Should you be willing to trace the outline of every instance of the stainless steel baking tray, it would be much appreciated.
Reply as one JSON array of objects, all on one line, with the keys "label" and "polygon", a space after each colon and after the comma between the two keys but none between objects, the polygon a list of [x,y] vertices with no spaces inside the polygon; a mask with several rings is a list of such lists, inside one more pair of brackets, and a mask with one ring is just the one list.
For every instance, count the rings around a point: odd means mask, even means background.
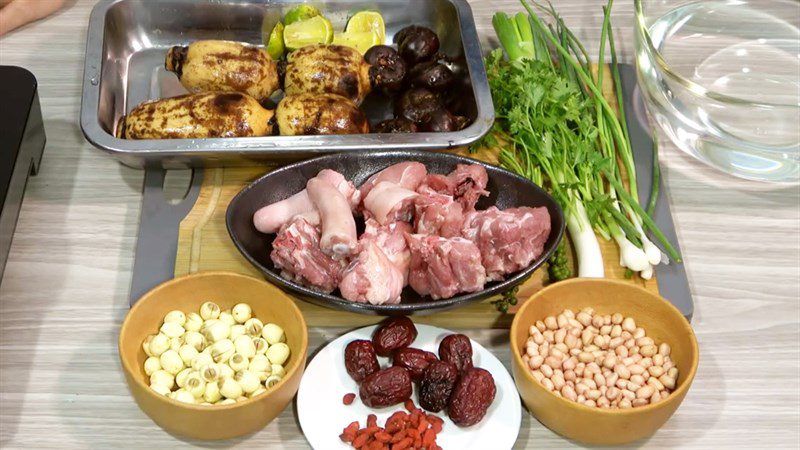
[{"label": "stainless steel baking tray", "polygon": [[[164,69],[163,62],[167,48],[201,39],[228,39],[260,44],[262,26],[270,27],[289,9],[302,0],[102,0],[93,8],[88,32],[81,112],[81,126],[88,141],[128,165],[136,167],[172,167],[227,165],[240,165],[263,160],[286,161],[327,153],[347,151],[370,151],[386,149],[438,149],[465,145],[475,141],[488,132],[495,117],[472,12],[466,0],[335,0],[315,2],[338,30],[343,29],[348,16],[361,9],[379,10],[385,19],[388,42],[404,25],[417,24],[432,27],[440,36],[442,51],[454,58],[453,68],[460,78],[457,112],[474,119],[470,126],[458,132],[329,136],[230,138],[126,141],[113,136],[120,118],[142,101],[178,95],[186,92],[175,77]],[[362,106],[373,124],[391,115],[387,103],[368,99]]]}]

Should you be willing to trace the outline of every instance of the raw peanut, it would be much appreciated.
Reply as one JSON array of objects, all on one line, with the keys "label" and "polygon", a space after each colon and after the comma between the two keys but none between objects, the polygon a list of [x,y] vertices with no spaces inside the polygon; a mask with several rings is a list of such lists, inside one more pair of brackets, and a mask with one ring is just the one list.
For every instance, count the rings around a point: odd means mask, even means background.
[{"label": "raw peanut", "polygon": [[573,318],[569,319],[568,320],[569,326],[573,328],[570,329],[570,333],[574,331],[573,330],[578,332],[579,333],[584,327],[582,323],[577,320]]},{"label": "raw peanut", "polygon": [[624,319],[624,317],[619,313],[613,313],[611,317],[612,324],[613,324],[617,325],[622,323]]},{"label": "raw peanut", "polygon": [[568,320],[566,316],[562,313],[563,314],[559,314],[556,318],[557,323],[557,327],[560,329],[564,329],[568,324]]},{"label": "raw peanut", "polygon": [[623,345],[619,345],[615,347],[615,352],[617,356],[617,357],[623,359],[628,357],[629,355],[628,348]]},{"label": "raw peanut", "polygon": [[560,328],[555,332],[554,337],[555,342],[559,344],[564,342],[567,332],[568,331],[564,328]]},{"label": "raw peanut", "polygon": [[613,369],[616,364],[617,361],[615,356],[611,355],[607,355],[604,359],[602,364],[604,365],[602,366],[608,369]]},{"label": "raw peanut", "polygon": [[577,358],[573,357],[570,357],[563,362],[562,365],[563,370],[568,371],[574,370],[577,364]]},{"label": "raw peanut", "polygon": [[544,332],[547,328],[544,323],[545,322],[539,321],[538,320],[535,324],[536,328],[541,332]]},{"label": "raw peanut", "polygon": [[583,352],[578,355],[579,362],[588,363],[594,360],[594,356],[590,353],[586,352]]},{"label": "raw peanut", "polygon": [[544,387],[551,391],[555,390],[554,389],[554,383],[549,379],[546,378],[541,381],[541,382]]},{"label": "raw peanut", "polygon": [[539,369],[546,378],[550,378],[553,374],[553,368],[547,364],[543,364]]},{"label": "raw peanut", "polygon": [[599,329],[604,324],[603,319],[601,316],[594,316],[592,319],[591,323],[594,327]]},{"label": "raw peanut", "polygon": [[531,372],[533,377],[538,381],[541,382],[545,377],[543,373],[539,370],[534,370]]},{"label": "raw peanut", "polygon": [[562,351],[555,347],[550,349],[550,356],[558,359],[559,363],[564,359],[566,355]]},{"label": "raw peanut", "polygon": [[637,327],[633,333],[633,337],[636,339],[638,339],[645,336],[645,331],[643,328],[639,327]]},{"label": "raw peanut", "polygon": [[604,315],[603,317],[603,321],[604,325],[610,325],[612,322],[611,315]]},{"label": "raw peanut", "polygon": [[585,327],[589,325],[591,323],[592,319],[591,315],[583,311],[581,311],[576,315],[576,319]]},{"label": "raw peanut", "polygon": [[531,357],[528,364],[531,369],[535,370],[540,368],[544,362],[544,358],[540,355],[536,355],[536,356]]},{"label": "raw peanut", "polygon": [[622,321],[621,325],[623,330],[633,333],[636,329],[636,325],[634,320],[632,318],[628,317]]},{"label": "raw peanut", "polygon": [[594,336],[592,343],[599,348],[603,348],[605,344],[605,340],[604,340],[603,336],[598,334]]},{"label": "raw peanut", "polygon": [[565,381],[569,381],[574,382],[576,379],[576,375],[574,371],[572,370],[567,370],[566,372],[565,370],[564,377]]},{"label": "raw peanut", "polygon": [[530,358],[527,354],[528,353],[526,353],[522,355],[523,364],[527,366],[529,364]]},{"label": "raw peanut", "polygon": [[646,371],[641,375],[645,381],[649,379],[650,377],[650,375],[648,371]]},{"label": "raw peanut", "polygon": [[628,382],[628,384],[627,389],[633,392],[634,392],[641,388],[642,386],[638,384],[632,382]]},{"label": "raw peanut", "polygon": [[647,380],[647,384],[653,386],[657,391],[661,391],[664,390],[665,386],[656,378],[655,377],[651,377],[651,378]]},{"label": "raw peanut", "polygon": [[601,408],[609,408],[610,404],[609,400],[605,397],[600,397],[596,402],[597,406]]},{"label": "raw peanut", "polygon": [[600,398],[601,394],[600,390],[593,389],[591,390],[590,390],[586,393],[586,397],[592,400],[596,400]]},{"label": "raw peanut", "polygon": [[531,325],[529,328],[529,335],[532,336],[533,336],[540,333],[540,331],[536,327],[535,325]]},{"label": "raw peanut", "polygon": [[582,404],[583,403],[587,400],[586,399],[584,395],[578,395],[577,399],[576,400],[577,402]]},{"label": "raw peanut", "polygon": [[582,383],[589,387],[591,389],[597,389],[597,385],[594,381],[593,379],[585,378],[582,381]]},{"label": "raw peanut", "polygon": [[663,366],[664,360],[664,359],[663,355],[659,354],[657,354],[652,357],[653,364],[656,366]]},{"label": "raw peanut", "polygon": [[572,310],[568,309],[565,309],[562,314],[567,318],[569,319],[573,319],[575,318],[575,314]]},{"label": "raw peanut", "polygon": [[654,341],[650,338],[645,336],[644,337],[638,338],[636,341],[636,345],[640,347],[642,347],[650,345],[654,345]]},{"label": "raw peanut", "polygon": [[556,344],[552,347],[558,350],[564,354],[566,354],[569,352],[569,348],[563,343],[560,343]]},{"label": "raw peanut", "polygon": [[674,367],[674,363],[672,361],[668,360],[665,357],[665,360],[663,366],[665,370],[669,370],[673,368]]},{"label": "raw peanut", "polygon": [[644,406],[645,406],[650,402],[646,399],[640,399],[638,398],[632,401],[632,405],[634,408]]},{"label": "raw peanut", "polygon": [[648,371],[652,377],[659,377],[665,373],[664,368],[658,365],[655,365],[648,368]]},{"label": "raw peanut", "polygon": [[606,376],[606,386],[610,388],[610,387],[614,386],[619,378],[617,374],[613,372]]},{"label": "raw peanut", "polygon": [[591,345],[585,346],[583,350],[585,352],[592,353],[599,350],[599,347],[596,346],[592,344]]},{"label": "raw peanut", "polygon": [[643,366],[646,370],[647,369],[653,365],[652,359],[648,357],[644,357],[639,361],[639,365]]},{"label": "raw peanut", "polygon": [[594,376],[593,380],[594,380],[597,386],[605,386],[606,382],[606,381],[605,377],[601,374],[597,372]]},{"label": "raw peanut", "polygon": [[671,377],[668,375],[663,375],[659,377],[658,376],[658,381],[662,383],[662,385],[669,389],[674,389],[676,384],[675,379]]},{"label": "raw peanut", "polygon": [[571,334],[567,334],[565,337],[564,342],[569,349],[575,349],[578,343],[578,338]]},{"label": "raw peanut", "polygon": [[557,320],[554,316],[549,316],[545,318],[544,323],[548,330],[556,330],[558,327]]},{"label": "raw peanut", "polygon": [[650,404],[652,404],[656,403],[662,399],[660,392],[656,391],[650,398]]},{"label": "raw peanut", "polygon": [[669,344],[665,343],[660,343],[658,353],[663,356],[665,357],[670,355],[671,351]]},{"label": "raw peanut", "polygon": [[549,329],[542,333],[544,337],[546,342],[551,344],[555,342],[553,330]]},{"label": "raw peanut", "polygon": [[622,396],[630,401],[633,401],[636,397],[635,392],[632,391],[628,389],[625,389],[621,391]]},{"label": "raw peanut", "polygon": [[572,401],[576,401],[577,397],[577,395],[573,387],[569,386],[570,385],[566,385],[562,387],[561,392],[562,396]]},{"label": "raw peanut", "polygon": [[592,399],[587,399],[584,403],[585,406],[592,407],[596,407],[596,405],[595,401],[591,400]]},{"label": "raw peanut", "polygon": [[551,379],[554,389],[560,391],[563,387],[565,384],[565,380],[563,376],[554,375]]},{"label": "raw peanut", "polygon": [[621,378],[625,379],[629,379],[631,375],[631,371],[630,370],[626,365],[622,364],[617,364],[614,368],[615,373]]},{"label": "raw peanut", "polygon": [[587,385],[582,383],[583,382],[579,382],[575,387],[575,390],[578,395],[583,395],[590,389]]},{"label": "raw peanut", "polygon": [[610,334],[612,327],[611,325],[602,325],[604,326],[600,327],[600,334],[604,336],[606,336]]},{"label": "raw peanut", "polygon": [[640,375],[646,370],[641,365],[637,364],[632,365],[627,368],[629,369],[631,374],[634,375]]},{"label": "raw peanut", "polygon": [[[577,357],[581,352],[580,348],[574,348],[569,350],[569,352],[571,356],[573,356]],[[578,343],[578,347],[579,346],[582,344]]]},{"label": "raw peanut", "polygon": [[619,325],[613,325],[609,334],[612,338],[617,338],[621,336],[622,330],[621,326]]},{"label": "raw peanut", "polygon": [[594,337],[594,335],[591,330],[585,328],[581,335],[581,339],[584,346],[585,346],[589,345],[592,341]]},{"label": "raw peanut", "polygon": [[620,389],[626,389],[628,385],[628,381],[624,379],[618,379],[615,384],[616,387]]},{"label": "raw peanut", "polygon": [[657,353],[657,348],[653,345],[646,345],[641,347],[640,348],[640,352],[643,356],[647,357],[651,357]]},{"label": "raw peanut", "polygon": [[677,379],[678,375],[678,369],[674,367],[670,368],[669,367],[667,374],[672,378]]},{"label": "raw peanut", "polygon": [[639,362],[643,359],[642,355],[638,354],[635,354],[632,356],[631,357],[634,363],[638,363]]},{"label": "raw peanut", "polygon": [[632,407],[632,405],[631,401],[627,399],[624,399],[619,402],[619,408],[623,409],[627,409]]},{"label": "raw peanut", "polygon": [[551,356],[550,356],[545,359],[545,364],[553,368],[561,367],[561,360],[558,358]]},{"label": "raw peanut", "polygon": [[539,345],[543,344],[545,340],[543,335],[540,333],[538,334],[533,335],[534,343],[535,343],[538,345]]},{"label": "raw peanut", "polygon": [[614,400],[617,399],[620,395],[620,390],[615,387],[611,387],[606,390],[605,397],[610,400]]},{"label": "raw peanut", "polygon": [[627,340],[626,340],[624,344],[629,350],[629,352],[634,353],[636,353],[631,351],[631,350],[635,345],[635,339],[631,338]]},{"label": "raw peanut", "polygon": [[594,372],[597,373],[601,373],[601,370],[598,364],[594,362],[591,362],[586,365],[586,367],[590,369]]}]

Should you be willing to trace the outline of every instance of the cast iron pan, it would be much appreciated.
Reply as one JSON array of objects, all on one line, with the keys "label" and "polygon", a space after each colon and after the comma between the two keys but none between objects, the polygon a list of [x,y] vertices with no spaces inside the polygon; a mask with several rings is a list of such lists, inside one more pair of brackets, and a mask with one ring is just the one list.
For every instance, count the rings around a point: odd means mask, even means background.
[{"label": "cast iron pan", "polygon": [[[564,218],[561,209],[552,197],[538,186],[523,178],[499,168],[473,159],[450,154],[419,151],[394,151],[383,153],[347,153],[328,155],[289,165],[270,172],[243,189],[230,203],[226,217],[228,231],[235,245],[248,261],[261,271],[269,281],[300,296],[303,300],[323,306],[365,314],[389,315],[430,313],[481,300],[512,288],[527,279],[556,249],[564,230]],[[352,302],[336,295],[320,293],[280,277],[269,257],[275,235],[264,235],[256,230],[252,221],[254,213],[261,207],[288,197],[305,188],[306,182],[324,168],[336,170],[359,186],[370,176],[386,167],[404,161],[419,161],[425,165],[430,173],[450,173],[458,163],[483,165],[488,171],[490,196],[482,198],[476,207],[480,210],[494,205],[501,209],[522,206],[547,206],[552,222],[551,233],[545,245],[543,254],[526,269],[510,275],[503,281],[487,283],[485,290],[439,300],[420,296],[408,287],[403,291],[401,303],[393,305],[376,305]],[[363,220],[357,220],[360,233],[363,229]]]}]

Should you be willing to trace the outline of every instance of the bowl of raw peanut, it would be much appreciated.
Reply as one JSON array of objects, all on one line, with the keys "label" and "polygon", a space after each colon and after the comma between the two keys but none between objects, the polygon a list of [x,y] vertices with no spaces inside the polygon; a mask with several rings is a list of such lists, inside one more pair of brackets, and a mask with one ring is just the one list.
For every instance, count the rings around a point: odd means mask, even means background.
[{"label": "bowl of raw peanut", "polygon": [[604,279],[576,278],[551,285],[535,294],[521,306],[513,321],[510,334],[513,373],[518,390],[528,410],[543,424],[558,434],[587,444],[616,445],[638,440],[653,434],[671,417],[685,397],[697,369],[699,352],[696,338],[690,324],[672,304],[656,294],[627,282]]}]

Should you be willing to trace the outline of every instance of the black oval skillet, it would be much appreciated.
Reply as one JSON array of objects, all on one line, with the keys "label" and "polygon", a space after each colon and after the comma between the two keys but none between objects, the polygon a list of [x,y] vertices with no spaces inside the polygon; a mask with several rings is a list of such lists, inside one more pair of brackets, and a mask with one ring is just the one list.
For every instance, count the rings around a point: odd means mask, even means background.
[{"label": "black oval skillet", "polygon": [[[310,302],[321,306],[365,314],[390,315],[425,314],[456,307],[481,300],[508,290],[521,283],[546,261],[556,248],[564,232],[564,216],[556,201],[544,190],[530,181],[503,169],[473,159],[451,154],[420,151],[392,151],[383,153],[343,153],[324,156],[288,165],[270,172],[243,189],[230,203],[226,216],[227,229],[236,247],[248,261],[264,274],[268,280]],[[529,267],[509,275],[503,281],[488,283],[482,291],[459,295],[446,299],[434,300],[429,297],[422,297],[409,288],[404,289],[400,304],[376,305],[352,302],[336,295],[321,293],[282,278],[269,258],[275,234],[265,235],[255,229],[252,219],[255,212],[263,206],[283,199],[305,188],[306,182],[323,169],[332,169],[341,173],[358,186],[370,176],[386,167],[404,161],[418,161],[424,164],[430,173],[448,174],[459,164],[479,164],[485,167],[489,176],[487,189],[491,195],[478,201],[477,210],[485,209],[493,205],[501,209],[524,206],[547,206],[551,219],[551,233],[540,256]],[[361,222],[359,232],[364,228]]]}]

